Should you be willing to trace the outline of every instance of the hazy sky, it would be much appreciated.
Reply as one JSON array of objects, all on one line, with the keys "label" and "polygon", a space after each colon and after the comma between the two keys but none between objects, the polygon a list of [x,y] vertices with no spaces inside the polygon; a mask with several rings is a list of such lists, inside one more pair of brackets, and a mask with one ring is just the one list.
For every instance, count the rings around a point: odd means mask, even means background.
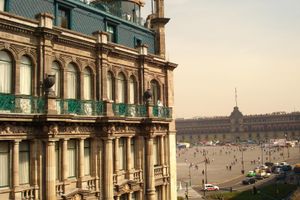
[{"label": "hazy sky", "polygon": [[235,106],[234,90],[236,86],[238,93],[238,105],[243,114],[260,114],[281,111],[291,112],[300,110],[300,0],[165,0],[165,15],[172,20],[166,25],[167,33],[167,54],[170,61],[178,63],[178,67],[175,71],[175,101],[176,117],[214,116],[229,115]]}]

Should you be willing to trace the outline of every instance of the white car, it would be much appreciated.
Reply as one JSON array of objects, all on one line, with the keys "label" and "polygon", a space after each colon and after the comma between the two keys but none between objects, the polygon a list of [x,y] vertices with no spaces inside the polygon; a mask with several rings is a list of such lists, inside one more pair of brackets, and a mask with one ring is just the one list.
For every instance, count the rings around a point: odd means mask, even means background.
[{"label": "white car", "polygon": [[219,189],[219,187],[211,184],[204,184],[204,190],[207,191],[218,191]]}]

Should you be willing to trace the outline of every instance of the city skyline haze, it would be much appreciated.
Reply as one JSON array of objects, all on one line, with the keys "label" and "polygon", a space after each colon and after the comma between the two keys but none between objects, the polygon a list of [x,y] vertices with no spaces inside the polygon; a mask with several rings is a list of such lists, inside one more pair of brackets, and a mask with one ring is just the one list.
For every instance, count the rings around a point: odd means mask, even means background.
[{"label": "city skyline haze", "polygon": [[300,80],[300,25],[300,1],[294,0],[225,0],[166,0],[165,5],[166,11],[164,15],[172,20],[166,25],[166,37],[167,59],[178,64],[178,68],[174,71],[175,97],[175,118],[189,118],[203,116],[222,116],[229,115],[235,105],[235,87],[238,92],[238,105],[243,114],[262,114],[282,111],[291,112],[300,110],[300,94],[297,90]]}]

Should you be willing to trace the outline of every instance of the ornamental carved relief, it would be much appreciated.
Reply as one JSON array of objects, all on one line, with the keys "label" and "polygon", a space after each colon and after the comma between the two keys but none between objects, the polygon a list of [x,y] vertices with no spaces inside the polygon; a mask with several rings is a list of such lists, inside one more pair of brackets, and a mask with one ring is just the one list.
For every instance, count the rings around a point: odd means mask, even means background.
[{"label": "ornamental carved relief", "polygon": [[13,134],[23,134],[32,135],[34,130],[33,131],[33,127],[25,126],[17,126],[10,124],[4,124],[0,126],[0,133],[1,135],[10,134],[8,135]]},{"label": "ornamental carved relief", "polygon": [[0,133],[1,134],[13,134],[13,131],[12,133],[10,125],[5,125],[7,126],[2,126],[0,130],[1,130]]},{"label": "ornamental carved relief", "polygon": [[81,195],[77,194],[75,195],[71,198],[69,199],[72,200],[82,200]]}]

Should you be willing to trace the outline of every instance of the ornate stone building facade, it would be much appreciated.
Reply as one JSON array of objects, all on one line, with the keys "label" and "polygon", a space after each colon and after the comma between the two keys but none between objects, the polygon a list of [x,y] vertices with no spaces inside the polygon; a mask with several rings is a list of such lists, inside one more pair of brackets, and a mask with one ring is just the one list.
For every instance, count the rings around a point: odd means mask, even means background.
[{"label": "ornate stone building facade", "polygon": [[270,139],[277,139],[300,140],[300,112],[287,113],[279,112],[270,114],[256,115],[244,115],[239,111],[238,107],[234,107],[234,109],[230,116],[206,118],[188,119],[176,119],[177,138],[177,142],[188,142],[197,143],[207,141],[234,142],[246,141],[250,140],[258,143],[267,141]]},{"label": "ornate stone building facade", "polygon": [[173,71],[177,65],[165,60],[165,42],[164,27],[169,19],[164,17],[164,0],[153,1],[154,9],[147,19],[146,26],[141,25],[141,8],[144,4],[141,0],[92,1],[66,0],[0,0],[0,199],[57,200],[64,199],[81,200],[85,199],[116,200],[176,200],[176,180],[175,123],[172,119],[173,99]]}]

